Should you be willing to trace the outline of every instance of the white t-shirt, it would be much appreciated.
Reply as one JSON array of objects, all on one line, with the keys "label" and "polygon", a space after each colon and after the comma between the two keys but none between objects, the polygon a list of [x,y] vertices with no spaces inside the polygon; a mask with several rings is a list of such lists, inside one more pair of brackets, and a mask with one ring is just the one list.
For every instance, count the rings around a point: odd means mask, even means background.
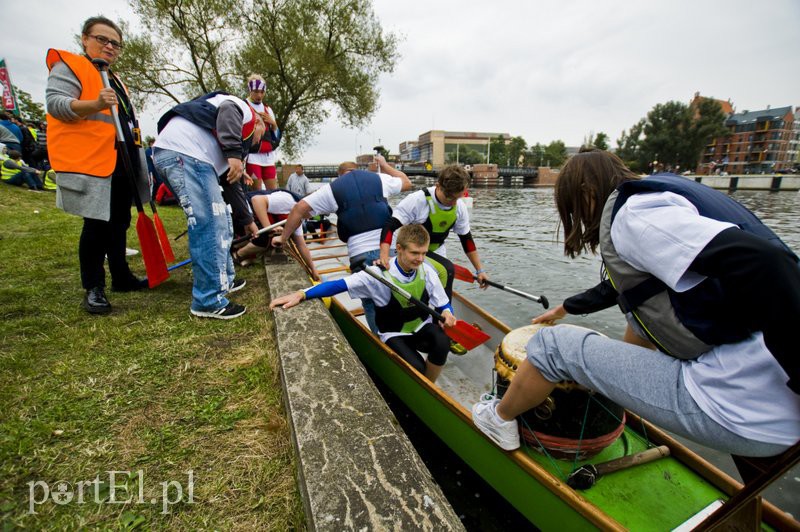
[{"label": "white t-shirt", "polygon": [[[682,371],[687,390],[705,414],[730,431],[745,438],[768,443],[791,445],[800,438],[800,397],[787,387],[788,376],[765,346],[763,336],[760,332],[741,342],[718,346],[694,360],[683,361]],[[633,195],[620,209],[611,228],[611,237],[620,257],[635,268],[653,274],[674,290],[683,292],[698,284],[705,277],[686,270],[699,253],[718,233],[734,225],[700,216],[696,208],[684,197],[668,192]]]},{"label": "white t-shirt", "polygon": [[[250,153],[247,158],[247,163],[262,166],[274,166],[277,158],[277,150],[274,150],[268,153]],[[262,113],[266,111],[273,120],[275,120],[275,115],[271,107],[266,106],[262,103],[257,104],[248,100],[249,104],[258,112]],[[267,130],[264,135],[265,140],[269,138],[269,127],[268,125]]]},{"label": "white t-shirt", "polygon": [[[328,214],[334,213],[339,209],[329,183],[319,189],[304,198],[312,210],[311,215]],[[347,241],[348,253],[351,258],[365,252],[380,249],[380,236],[382,229],[376,229],[363,233],[352,235]],[[383,189],[383,195],[387,198],[401,192],[403,183],[400,178],[396,178],[387,174],[379,173]]]},{"label": "white t-shirt", "polygon": [[[153,147],[176,151],[212,165],[218,176],[228,171],[229,165],[216,138],[210,131],[199,126],[180,116],[174,116],[159,134]],[[234,96],[218,94],[207,101],[217,107],[225,100],[233,101],[239,106],[243,113],[243,125],[252,119],[252,111],[244,101]]]},{"label": "white t-shirt", "polygon": [[[404,225],[412,223],[417,223],[422,224],[429,218],[430,210],[427,198],[421,189],[405,197],[397,206],[394,210],[392,216],[398,220]],[[460,200],[456,204],[457,214],[455,223],[452,229],[457,235],[464,235],[470,232],[469,217],[468,207]],[[435,186],[427,188],[438,209],[445,210],[449,210],[453,208],[442,205],[436,198],[435,193]],[[443,244],[434,252],[441,256],[447,257],[445,244]],[[391,246],[393,250],[396,245],[396,234]]]},{"label": "white t-shirt", "polygon": [[[289,193],[282,191],[278,191],[267,195],[263,195],[267,200],[267,211],[269,214],[284,215],[285,213],[287,216],[296,203],[295,199]],[[302,227],[298,226],[294,233],[295,235],[302,236]]]},{"label": "white t-shirt", "polygon": [[[392,295],[391,289],[364,271],[361,271],[345,278],[349,296],[353,298],[371,298],[378,308],[388,304]],[[447,305],[449,301],[434,268],[424,262],[421,267],[425,269],[425,285],[429,295],[429,304],[436,308]],[[403,282],[410,282],[416,278],[417,273],[415,270],[410,276],[406,276],[404,272],[399,268],[395,257],[390,263],[389,272],[395,278]],[[397,332],[380,333],[380,339],[384,342],[395,336],[409,335],[410,333]],[[416,330],[418,330],[426,324],[432,322],[432,318],[429,314]],[[380,275],[381,271],[377,267],[369,266],[370,269]]]}]

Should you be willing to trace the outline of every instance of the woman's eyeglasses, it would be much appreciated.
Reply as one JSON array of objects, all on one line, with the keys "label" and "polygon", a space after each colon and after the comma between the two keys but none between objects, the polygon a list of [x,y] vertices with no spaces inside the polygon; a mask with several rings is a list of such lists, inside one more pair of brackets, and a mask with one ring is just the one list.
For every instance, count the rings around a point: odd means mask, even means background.
[{"label": "woman's eyeglasses", "polygon": [[104,47],[109,44],[116,50],[120,50],[123,48],[124,44],[115,40],[109,39],[104,36],[100,35],[90,35],[89,37],[93,38]]}]

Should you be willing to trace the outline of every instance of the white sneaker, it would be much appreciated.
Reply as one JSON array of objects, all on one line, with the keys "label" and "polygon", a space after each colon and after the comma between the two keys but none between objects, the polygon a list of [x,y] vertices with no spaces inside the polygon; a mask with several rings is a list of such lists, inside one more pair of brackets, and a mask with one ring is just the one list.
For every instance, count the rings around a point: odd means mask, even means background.
[{"label": "white sneaker", "polygon": [[230,302],[229,302],[227,306],[221,308],[213,311],[203,311],[190,309],[191,314],[198,317],[212,318],[226,320],[237,318],[246,312],[246,307]]},{"label": "white sneaker", "polygon": [[126,256],[134,256],[139,254],[139,251],[135,249],[131,248],[126,248]]},{"label": "white sneaker", "polygon": [[499,402],[497,399],[490,399],[481,401],[475,404],[472,409],[473,422],[476,426],[502,449],[509,451],[520,448],[520,438],[518,424],[517,420],[506,421],[502,420],[496,412],[496,407]]}]

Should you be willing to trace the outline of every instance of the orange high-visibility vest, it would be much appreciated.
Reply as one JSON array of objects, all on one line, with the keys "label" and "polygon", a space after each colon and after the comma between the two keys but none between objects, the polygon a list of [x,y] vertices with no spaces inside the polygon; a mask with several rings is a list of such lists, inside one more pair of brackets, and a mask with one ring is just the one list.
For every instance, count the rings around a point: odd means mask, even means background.
[{"label": "orange high-visibility vest", "polygon": [[[73,122],[65,122],[47,113],[48,133],[48,158],[53,169],[58,172],[78,173],[103,178],[109,177],[114,171],[117,159],[115,142],[116,138],[114,122],[109,108]],[[99,70],[85,57],[61,50],[49,49],[46,58],[47,66],[50,71],[58,61],[64,62],[78,79],[81,85],[80,100],[96,100],[103,85]]]}]

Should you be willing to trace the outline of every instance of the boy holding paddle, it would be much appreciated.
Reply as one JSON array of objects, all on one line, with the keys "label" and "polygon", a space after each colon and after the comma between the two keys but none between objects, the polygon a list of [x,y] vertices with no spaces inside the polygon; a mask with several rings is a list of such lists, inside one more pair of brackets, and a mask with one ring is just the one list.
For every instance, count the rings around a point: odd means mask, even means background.
[{"label": "boy holding paddle", "polygon": [[[380,339],[411,365],[433,382],[440,374],[449,352],[450,340],[442,328],[456,327],[456,319],[442,284],[434,268],[424,261],[430,241],[428,233],[420,224],[411,224],[401,228],[397,233],[396,256],[391,262],[387,270],[381,271],[373,266],[345,278],[322,283],[313,287],[276,298],[270,304],[271,309],[278,307],[286,309],[293,307],[307,299],[326,297],[347,291],[352,298],[369,298],[374,301],[376,309],[376,320]],[[388,283],[404,290],[423,303],[432,305],[443,318],[443,323],[436,324],[429,313],[389,288]],[[419,351],[428,353],[427,361],[420,355]]]}]

